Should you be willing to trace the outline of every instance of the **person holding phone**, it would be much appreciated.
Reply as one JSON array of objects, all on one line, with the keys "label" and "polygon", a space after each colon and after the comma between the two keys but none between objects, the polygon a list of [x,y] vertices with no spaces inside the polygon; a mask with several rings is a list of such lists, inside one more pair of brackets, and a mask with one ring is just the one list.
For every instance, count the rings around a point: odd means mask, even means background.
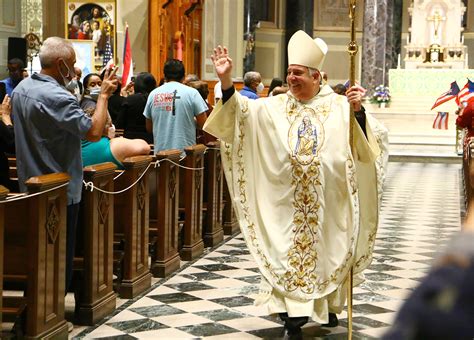
[{"label": "person holding phone", "polygon": [[12,112],[15,117],[15,123],[14,127],[18,177],[21,191],[26,191],[25,181],[33,176],[59,172],[67,172],[71,177],[68,187],[67,217],[66,292],[72,276],[72,267],[75,244],[75,232],[82,190],[83,170],[81,151],[81,139],[86,139],[90,141],[98,141],[102,136],[107,118],[107,107],[108,99],[117,87],[116,68],[107,70],[100,89],[94,114],[91,118],[81,108],[77,100],[67,89],[71,83],[75,81],[74,67],[76,60],[75,52],[71,43],[59,37],[50,37],[44,41],[39,53],[41,71],[22,81],[13,92],[12,99]]}]

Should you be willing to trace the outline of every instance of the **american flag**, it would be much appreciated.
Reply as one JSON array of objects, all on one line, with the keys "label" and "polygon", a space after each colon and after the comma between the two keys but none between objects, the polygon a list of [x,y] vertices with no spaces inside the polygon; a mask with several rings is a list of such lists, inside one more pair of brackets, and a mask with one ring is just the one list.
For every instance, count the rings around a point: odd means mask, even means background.
[{"label": "american flag", "polygon": [[474,82],[468,79],[468,81],[461,91],[458,94],[456,100],[458,104],[458,105],[463,102],[469,102],[473,97],[474,99]]},{"label": "american flag", "polygon": [[110,39],[110,35],[107,35],[106,40],[105,50],[103,58],[103,67],[105,67],[113,57],[111,44]]},{"label": "american flag", "polygon": [[450,86],[450,90],[449,90],[441,95],[435,102],[431,109],[431,110],[440,105],[457,97],[460,91],[459,87],[456,81],[453,81]]}]

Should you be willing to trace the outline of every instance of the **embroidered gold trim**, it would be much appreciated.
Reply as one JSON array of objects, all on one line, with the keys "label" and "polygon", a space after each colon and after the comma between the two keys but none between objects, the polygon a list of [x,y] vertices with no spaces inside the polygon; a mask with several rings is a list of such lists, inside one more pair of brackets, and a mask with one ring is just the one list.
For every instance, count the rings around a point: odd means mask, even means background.
[{"label": "embroidered gold trim", "polygon": [[[235,154],[237,158],[235,162],[236,166],[238,193],[244,219],[247,225],[245,227],[252,246],[261,260],[264,267],[273,278],[277,284],[290,293],[299,290],[302,294],[310,294],[323,291],[332,283],[336,283],[345,276],[353,259],[353,251],[355,244],[355,236],[351,237],[349,249],[342,264],[326,278],[317,277],[315,273],[319,256],[316,249],[320,222],[319,213],[321,208],[319,195],[317,189],[321,184],[320,176],[321,166],[318,155],[312,158],[310,163],[302,163],[290,153],[290,161],[292,169],[292,184],[295,188],[294,201],[293,230],[294,234],[292,246],[288,252],[288,268],[283,275],[277,274],[260,246],[255,224],[251,220],[251,214],[246,191],[247,186],[244,159],[245,119],[241,117],[238,123],[239,130],[237,148]],[[299,116],[303,110],[313,109],[298,102],[289,96],[287,107],[287,118],[291,125]],[[330,112],[331,103],[328,101],[314,110],[316,118],[323,124]],[[355,184],[355,166],[349,155],[347,163],[349,182]],[[358,216],[358,203],[357,192],[351,184],[355,216]],[[243,102],[245,106],[241,107],[242,113],[248,111],[247,103]],[[230,158],[230,152],[225,154]],[[356,224],[354,232],[358,230]]]},{"label": "embroidered gold trim", "polygon": [[243,216],[247,224],[247,231],[253,246],[261,259],[264,266],[274,278],[278,284],[281,284],[281,279],[275,272],[263,251],[261,250],[256,233],[255,224],[251,221],[250,210],[248,203],[246,192],[246,180],[244,163],[243,159],[244,149],[244,140],[245,136],[244,129],[244,119],[239,119],[239,141],[237,151],[237,159],[238,157],[237,166],[238,177],[237,181],[239,190],[240,203],[242,207]]}]

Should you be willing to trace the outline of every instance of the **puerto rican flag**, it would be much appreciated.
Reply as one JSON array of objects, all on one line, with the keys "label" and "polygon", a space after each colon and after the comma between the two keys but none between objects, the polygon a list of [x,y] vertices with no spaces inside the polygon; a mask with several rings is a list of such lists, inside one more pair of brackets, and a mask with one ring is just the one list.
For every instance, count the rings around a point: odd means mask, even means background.
[{"label": "puerto rican flag", "polygon": [[122,82],[122,88],[123,88],[130,82],[133,75],[133,69],[132,54],[130,42],[128,24],[126,24],[125,40],[124,45],[123,63]]},{"label": "puerto rican flag", "polygon": [[447,130],[448,128],[448,123],[449,113],[447,112],[438,112],[433,124],[433,129],[443,129]]},{"label": "puerto rican flag", "polygon": [[474,99],[474,82],[473,82],[468,79],[468,81],[460,92],[458,93],[456,101],[458,105],[463,102],[469,102],[473,97]]},{"label": "puerto rican flag", "polygon": [[460,90],[458,85],[456,81],[455,81],[451,83],[450,90],[449,90],[441,95],[435,102],[431,109],[431,110],[440,105],[446,102],[455,98],[460,94]]}]

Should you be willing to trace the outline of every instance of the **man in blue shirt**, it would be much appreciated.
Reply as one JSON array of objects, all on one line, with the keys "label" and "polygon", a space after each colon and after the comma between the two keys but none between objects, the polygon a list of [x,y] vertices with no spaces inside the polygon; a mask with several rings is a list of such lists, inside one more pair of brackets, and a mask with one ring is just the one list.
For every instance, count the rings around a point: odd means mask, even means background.
[{"label": "man in blue shirt", "polygon": [[86,139],[90,141],[97,141],[101,138],[107,118],[107,100],[117,87],[117,81],[115,75],[116,69],[111,72],[107,71],[104,78],[94,115],[90,117],[86,115],[75,98],[66,88],[70,89],[75,76],[74,69],[76,58],[72,44],[59,37],[50,37],[44,41],[39,53],[41,72],[33,75],[20,83],[12,93],[12,114],[15,120],[14,127],[18,177],[21,191],[26,191],[25,181],[33,176],[59,172],[67,172],[71,178],[68,186],[67,199],[66,289],[68,288],[72,274],[72,266],[75,244],[75,233],[82,189],[83,170],[81,152],[81,139]]},{"label": "man in blue shirt", "polygon": [[261,76],[259,72],[251,71],[244,74],[244,87],[238,92],[242,95],[247,97],[251,99],[258,99],[259,97],[258,93],[262,92],[264,88],[264,86],[261,80]]},{"label": "man in blue shirt", "polygon": [[165,83],[151,92],[148,98],[143,115],[146,117],[146,127],[148,132],[153,132],[154,140],[154,152],[156,153],[163,150],[176,149],[182,150],[188,146],[196,145],[196,125],[201,129],[206,119],[208,106],[196,89],[182,84],[185,74],[184,64],[180,60],[172,59],[165,62],[164,69]]},{"label": "man in blue shirt", "polygon": [[6,88],[6,94],[11,97],[13,89],[18,85],[23,78],[23,71],[25,66],[22,60],[18,58],[14,58],[9,60],[7,65],[9,73],[9,77],[2,80],[0,82],[4,83]]}]

